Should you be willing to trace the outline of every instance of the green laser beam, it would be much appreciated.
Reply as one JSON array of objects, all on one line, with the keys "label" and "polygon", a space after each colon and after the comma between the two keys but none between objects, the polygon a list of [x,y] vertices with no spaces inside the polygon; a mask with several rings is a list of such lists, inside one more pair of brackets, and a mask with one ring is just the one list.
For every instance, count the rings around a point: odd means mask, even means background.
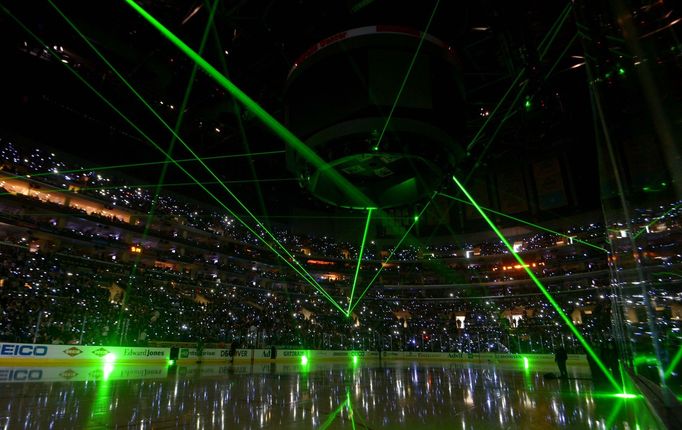
[{"label": "green laser beam", "polygon": [[173,44],[201,67],[208,75],[229,92],[275,134],[281,138],[305,159],[324,174],[328,175],[331,181],[335,183],[353,200],[357,202],[359,206],[367,208],[376,206],[369,198],[362,193],[347,179],[326,162],[310,148],[234,84],[163,25],[133,0],[125,0],[127,4],[135,10]]},{"label": "green laser beam", "polygon": [[[262,237],[233,211],[219,198],[206,187],[188,171],[171,157],[168,157],[173,164],[192,180],[222,207],[236,219],[257,238],[262,242],[276,255],[281,259],[315,289],[319,291],[335,307],[345,314],[345,310],[321,287],[310,281],[310,279],[304,275],[269,243],[266,239]],[[167,156],[164,150],[150,137],[133,122],[76,71],[69,64],[61,62],[71,73],[85,85],[108,106],[155,148]],[[58,60],[60,59],[59,55],[47,44],[38,36],[34,33],[19,19],[7,9],[4,5],[0,5],[0,8],[9,16],[25,31],[40,44],[45,47],[54,58]]]},{"label": "green laser beam", "polygon": [[[109,170],[118,170],[167,164],[172,162],[166,160],[155,161],[136,163],[102,166],[89,167],[85,168],[51,171],[30,174],[30,178],[37,177],[88,172],[99,172]],[[234,158],[261,156],[280,154],[286,152],[282,150],[276,150],[274,151],[264,151],[260,152],[236,154],[202,157],[203,161],[212,160],[220,160]],[[197,162],[196,158],[187,158],[183,159],[176,159],[176,162],[181,163]],[[16,175],[3,178],[4,179],[16,179],[25,178],[25,175]]]},{"label": "green laser beam", "polygon": [[576,33],[572,38],[567,44],[564,49],[557,58],[556,60],[546,73],[543,78],[543,82],[545,82],[553,72],[560,62],[564,56],[568,51],[573,44],[577,39],[578,38],[578,34],[576,31]]},{"label": "green laser beam", "polygon": [[682,203],[672,207],[672,208],[667,211],[662,215],[656,218],[641,229],[632,237],[635,239],[641,235],[642,233],[646,231],[646,229],[666,216],[671,212],[681,207],[682,207]]},{"label": "green laser beam", "polygon": [[417,223],[419,219],[428,207],[433,200],[433,196],[425,205],[416,217],[416,218],[410,225],[396,245],[392,250],[385,260],[382,262],[381,266],[360,295],[352,306],[347,313],[349,316],[355,308],[360,302],[365,295],[383,270],[383,269],[393,256],[400,247],[402,243]]},{"label": "green laser beam", "polygon": [[[240,105],[233,96],[231,99],[235,115],[242,144],[247,152],[251,152],[249,142],[243,122]],[[229,77],[228,68],[221,42],[215,23],[211,23],[211,31],[217,54],[218,57],[225,76]],[[270,227],[270,223],[266,206],[261,189],[256,181],[256,192],[261,211],[264,215],[263,218],[268,227]],[[252,161],[251,157],[248,157],[247,163],[254,179],[257,179],[257,175],[255,165]],[[208,0],[204,0],[204,4],[208,6]]]},{"label": "green laser beam", "polygon": [[350,297],[348,305],[348,310],[346,316],[349,316],[350,309],[352,304],[354,294],[358,278],[367,237],[373,209],[370,208],[368,211],[367,217],[360,248],[356,269],[353,281],[352,286]]},{"label": "green laser beam", "polygon": [[508,250],[522,267],[547,299],[559,315],[593,359],[603,373],[618,392],[622,392],[622,389],[614,378],[611,373],[591,347],[563,310],[516,251],[514,251],[513,247],[492,221],[488,217],[486,213],[477,203],[462,184],[458,180],[455,176],[452,176],[453,181],[472,204],[487,223],[504,244]]},{"label": "green laser beam", "polygon": [[558,18],[547,31],[547,36],[545,36],[538,46],[537,50],[545,52],[551,45],[549,41],[549,35],[558,31],[560,24],[565,17],[569,12],[572,5],[569,1],[560,14]]},{"label": "green laser beam", "polygon": [[377,141],[373,148],[375,151],[379,150],[382,141],[386,131],[388,128],[394,112],[399,102],[401,96],[409,78],[414,65],[418,57],[425,39],[437,10],[440,0],[436,0],[434,7],[429,18],[426,26],[421,36],[414,54],[412,57],[406,73],[387,117]]},{"label": "green laser beam", "polygon": [[466,149],[467,153],[469,152],[478,141],[488,125],[496,115],[496,114],[513,90],[526,71],[524,66],[519,72],[516,77],[490,114],[474,136],[469,144]]},{"label": "green laser beam", "polygon": [[348,390],[346,392],[346,401],[347,409],[349,413],[349,417],[351,421],[352,427],[353,430],[356,430],[356,426],[354,416],[354,412],[351,401],[350,400],[350,394]]},{"label": "green laser beam", "polygon": [[[466,152],[469,153],[473,147],[479,140],[488,125],[496,115],[499,110],[525,73],[527,69],[524,67],[519,70],[517,75],[503,96],[499,101],[486,120],[471,140],[471,142],[467,145]],[[569,2],[550,28],[538,47],[541,52],[539,59],[542,61],[558,32],[561,26],[568,16],[572,6]],[[510,108],[514,107],[527,85],[527,80],[522,86]],[[509,108],[507,113],[498,127],[498,131],[502,124],[508,117],[509,112]],[[494,134],[497,135],[497,130]]]},{"label": "green laser beam", "polygon": [[652,275],[666,275],[678,277],[682,278],[682,274],[677,273],[673,272],[654,272],[656,273],[652,273]]},{"label": "green laser beam", "polygon": [[[572,7],[572,2],[568,2],[559,17],[555,23],[555,28],[552,29],[547,33],[549,37],[545,37],[539,46],[540,54],[539,56],[540,60],[543,60],[551,46],[553,42],[556,38],[561,28],[570,14]],[[547,46],[543,46],[543,41],[544,43]]]},{"label": "green laser beam", "polygon": [[[593,244],[544,227],[504,213],[486,207],[480,206],[484,211],[492,213],[532,227],[541,230],[566,238],[571,239],[575,242],[600,250],[608,254],[610,252],[604,248],[603,248]],[[438,194],[444,197],[449,198],[458,202],[472,206],[474,205],[468,201],[443,193]]]},{"label": "green laser beam", "polygon": [[621,410],[626,400],[624,399],[620,399],[616,400],[616,405],[612,410],[609,416],[606,421],[606,426],[603,428],[608,429],[612,429],[613,425]]},{"label": "green laser beam", "polygon": [[[95,53],[110,69],[119,79],[165,127],[202,166],[217,182],[221,180],[215,173],[191,148],[141,95],[123,76],[114,65],[110,63],[104,55],[69,21],[71,26],[86,42]],[[206,62],[203,58],[164,27],[150,15],[144,12],[143,17],[147,18],[150,22],[155,23],[158,29],[163,29],[162,33],[172,41],[177,40],[187,51],[192,53],[194,62],[206,71],[205,65],[210,66],[213,72],[224,79],[227,82],[240,94],[247,99],[256,107],[275,122],[277,121],[268,114],[226,78]],[[317,281],[296,259],[280,242],[270,230],[263,225],[255,216],[226,185],[220,182],[221,186],[234,200],[256,223],[265,233],[300,269],[299,273],[303,273],[314,283],[321,289],[322,288]],[[134,9],[141,13],[144,10],[131,0],[126,0]],[[284,128],[281,124],[277,123],[281,127],[292,136],[294,135]],[[300,140],[301,145],[305,146]],[[236,94],[231,91],[232,95]]]},{"label": "green laser beam", "polygon": [[[194,64],[191,71],[187,87],[179,108],[179,112],[171,139],[167,151],[168,157],[172,156],[175,147],[177,134],[180,130],[194,82],[198,66]],[[142,234],[142,242],[147,239],[156,211],[160,194],[167,174],[169,163],[163,163],[158,182],[154,190],[154,195],[152,199],[151,206],[146,219],[144,230]],[[128,287],[122,301],[122,305],[119,312],[119,322],[118,327],[121,327],[120,323],[124,308],[125,302],[129,301],[135,291],[133,283],[142,254],[137,254],[128,279]],[[220,0],[215,0],[210,12],[205,29],[200,42],[199,53],[203,52],[214,17]],[[78,33],[89,44],[86,38],[54,4],[51,0],[47,0],[59,13]]]},{"label": "green laser beam", "polygon": [[347,402],[343,402],[329,415],[325,421],[319,428],[319,430],[325,430],[329,428],[331,426],[338,416],[343,408],[347,406]]},{"label": "green laser beam", "polygon": [[[229,92],[275,134],[281,138],[304,159],[318,170],[320,175],[327,175],[329,180],[337,185],[351,200],[355,202],[354,206],[366,208],[377,206],[347,179],[326,162],[265,110],[218,71],[140,6],[132,0],[126,0],[127,4],[135,10],[173,44],[194,61],[198,63],[210,77]],[[249,213],[249,209],[243,207]],[[266,233],[270,233],[265,227]],[[288,253],[284,247],[283,250]]]},{"label": "green laser beam", "polygon": [[680,347],[671,361],[668,367],[665,371],[664,373],[664,377],[665,379],[669,378],[682,359],[682,346],[680,346]]}]

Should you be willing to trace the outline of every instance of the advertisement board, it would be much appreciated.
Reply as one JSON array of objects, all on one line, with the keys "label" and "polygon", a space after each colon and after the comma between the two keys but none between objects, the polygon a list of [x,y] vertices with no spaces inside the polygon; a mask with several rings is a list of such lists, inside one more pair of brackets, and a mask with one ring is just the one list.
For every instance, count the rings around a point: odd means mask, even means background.
[{"label": "advertisement board", "polygon": [[85,366],[41,366],[19,367],[0,367],[0,383],[52,382],[108,380],[158,379],[167,377],[169,367],[156,365],[120,365],[105,363],[105,364]]},{"label": "advertisement board", "polygon": [[[18,363],[39,363],[47,361],[76,363],[88,362],[107,363],[168,361],[171,348],[125,347],[0,343],[0,366]],[[248,363],[286,363],[332,361],[345,362],[356,358],[374,360],[379,359],[379,351],[366,351],[285,349],[277,350],[276,360],[271,359],[271,349],[237,349],[233,361],[229,349],[203,349],[201,359],[197,356],[197,348],[179,348],[179,362],[206,362],[243,364]],[[492,364],[514,364],[526,360],[540,364],[552,365],[554,361],[554,354],[471,353],[457,352],[381,351],[381,359],[389,360],[435,361]],[[588,365],[584,354],[569,354],[567,364],[571,366]],[[37,377],[35,372],[28,374],[18,373],[18,377]]]},{"label": "advertisement board", "polygon": [[24,344],[14,343],[0,343],[0,363],[10,361],[50,360],[55,361],[94,361],[98,362],[141,361],[163,361],[168,359],[170,355],[170,348],[123,347],[68,345]]}]

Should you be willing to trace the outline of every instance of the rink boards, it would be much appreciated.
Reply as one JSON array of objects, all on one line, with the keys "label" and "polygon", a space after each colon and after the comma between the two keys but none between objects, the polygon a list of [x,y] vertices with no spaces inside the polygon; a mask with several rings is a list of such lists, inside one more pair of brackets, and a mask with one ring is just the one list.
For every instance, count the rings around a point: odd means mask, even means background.
[{"label": "rink boards", "polygon": [[[26,364],[35,365],[50,364],[103,363],[143,363],[166,362],[174,358],[180,363],[194,363],[198,361],[205,363],[232,363],[237,364],[268,363],[338,362],[365,360],[378,360],[380,353],[376,351],[363,351],[288,349],[276,350],[276,358],[271,358],[271,349],[237,349],[232,359],[229,349],[204,349],[200,352],[195,348],[179,348],[174,351],[170,348],[154,347],[120,347],[98,346],[26,344],[14,343],[0,343],[0,366],[11,366],[17,364]],[[555,362],[553,354],[524,354],[437,352],[393,351],[381,351],[381,359],[388,360],[430,361],[488,364],[516,364],[551,365]],[[569,354],[567,365],[572,366],[588,366],[585,354]]]}]

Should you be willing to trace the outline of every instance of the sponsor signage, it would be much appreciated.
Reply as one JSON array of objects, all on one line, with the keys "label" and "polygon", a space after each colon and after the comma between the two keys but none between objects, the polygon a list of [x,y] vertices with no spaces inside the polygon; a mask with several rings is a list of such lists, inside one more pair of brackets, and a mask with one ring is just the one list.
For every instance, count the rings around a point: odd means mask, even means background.
[{"label": "sponsor signage", "polygon": [[69,381],[84,381],[101,380],[106,376],[107,380],[157,379],[167,377],[168,367],[155,364],[146,365],[127,365],[123,366],[109,365],[113,368],[107,369],[101,365],[63,367],[57,366],[33,367],[0,367],[0,383],[11,383]]},{"label": "sponsor signage", "polygon": [[73,345],[75,346],[63,345],[21,344],[12,343],[0,343],[0,363],[4,360],[29,359],[34,360],[46,359],[53,360],[76,361],[80,360],[93,361],[104,361],[106,357],[112,355],[115,361],[162,360],[168,358],[170,354],[169,348],[112,347],[91,346]]},{"label": "sponsor signage", "polygon": [[[113,362],[161,361],[169,358],[171,348],[117,347],[25,344],[13,343],[0,343],[0,364],[19,360],[39,363],[42,360],[83,362],[92,361],[103,363],[111,355]],[[382,351],[382,358],[389,359],[425,360],[438,360],[453,362],[509,363],[521,360],[525,357],[534,362],[551,365],[554,361],[554,354],[471,353],[455,352]],[[378,358],[378,351],[302,350],[279,350],[275,362],[292,362],[305,355],[311,360],[324,359],[342,361],[356,357],[374,359]],[[239,349],[235,351],[234,362],[244,363],[252,358],[263,361],[270,360],[271,349]],[[201,359],[207,361],[219,361],[226,362],[231,360],[229,349],[203,349]],[[15,380],[20,377],[35,381],[39,373],[20,373],[11,375],[8,373],[0,374],[0,380]],[[180,348],[179,359],[198,360],[196,348]],[[583,365],[588,364],[583,354],[569,354],[568,361],[570,365]],[[73,370],[62,369],[65,373],[60,380],[66,380]]]},{"label": "sponsor signage", "polygon": [[6,343],[2,343],[0,346],[0,358],[5,357],[42,357],[47,355],[48,351],[48,346],[44,345],[11,344]]},{"label": "sponsor signage", "polygon": [[83,351],[80,349],[76,347],[70,347],[72,348],[65,349],[63,352],[71,357],[74,357],[82,353]]}]

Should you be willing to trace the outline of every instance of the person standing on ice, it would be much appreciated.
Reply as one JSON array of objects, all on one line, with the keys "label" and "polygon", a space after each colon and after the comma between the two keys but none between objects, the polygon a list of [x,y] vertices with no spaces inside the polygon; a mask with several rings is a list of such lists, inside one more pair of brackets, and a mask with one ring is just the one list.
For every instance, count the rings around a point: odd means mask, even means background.
[{"label": "person standing on ice", "polygon": [[559,367],[560,373],[560,378],[568,378],[566,364],[568,356],[567,357],[567,352],[563,346],[559,346],[555,352],[555,361]]}]

